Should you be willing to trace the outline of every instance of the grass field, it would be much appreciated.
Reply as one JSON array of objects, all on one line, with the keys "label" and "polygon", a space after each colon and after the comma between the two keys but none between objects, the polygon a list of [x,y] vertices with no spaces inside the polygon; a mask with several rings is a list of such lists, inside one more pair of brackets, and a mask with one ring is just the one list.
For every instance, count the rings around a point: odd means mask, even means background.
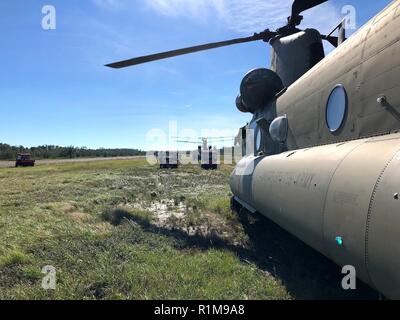
[{"label": "grass field", "polygon": [[[340,269],[326,259],[261,216],[232,212],[229,205],[230,193],[228,181],[232,167],[224,166],[216,171],[203,171],[192,165],[173,171],[161,171],[140,159],[112,161],[41,165],[34,168],[0,168],[0,299],[294,299],[331,299],[376,298],[376,293],[359,283],[359,290],[349,293],[340,289]],[[55,290],[43,290],[41,269],[47,265],[54,266],[57,272],[57,285]]]}]

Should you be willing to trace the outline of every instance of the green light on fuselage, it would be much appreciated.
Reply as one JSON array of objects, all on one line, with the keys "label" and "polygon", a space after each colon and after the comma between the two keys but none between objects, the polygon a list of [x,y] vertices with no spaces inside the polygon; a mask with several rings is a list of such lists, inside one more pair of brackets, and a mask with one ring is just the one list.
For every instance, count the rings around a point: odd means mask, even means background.
[{"label": "green light on fuselage", "polygon": [[344,245],[343,244],[343,238],[339,236],[338,235],[335,239],[336,243],[340,246]]}]

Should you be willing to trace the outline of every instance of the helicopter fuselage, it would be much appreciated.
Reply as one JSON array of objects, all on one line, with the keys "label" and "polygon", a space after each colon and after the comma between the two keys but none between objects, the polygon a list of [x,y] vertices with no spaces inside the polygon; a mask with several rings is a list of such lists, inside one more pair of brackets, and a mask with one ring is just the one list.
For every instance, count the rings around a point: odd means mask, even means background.
[{"label": "helicopter fuselage", "polygon": [[[359,278],[390,298],[400,299],[400,202],[399,198],[400,188],[400,124],[400,1],[394,1],[350,38],[265,105],[255,112],[249,127],[256,131],[255,136],[261,135],[260,142],[255,141],[255,151],[239,162],[232,175],[230,185],[236,201],[252,211],[258,211],[284,228],[340,265],[351,265],[355,267]],[[275,141],[270,132],[273,120],[279,117],[286,117],[286,136],[284,141]]]}]

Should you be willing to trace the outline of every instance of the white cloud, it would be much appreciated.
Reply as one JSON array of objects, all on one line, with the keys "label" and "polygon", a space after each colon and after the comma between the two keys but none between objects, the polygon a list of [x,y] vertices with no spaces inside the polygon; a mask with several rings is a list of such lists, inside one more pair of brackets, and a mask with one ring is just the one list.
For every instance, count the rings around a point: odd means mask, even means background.
[{"label": "white cloud", "polygon": [[205,14],[209,14],[211,10],[218,8],[217,3],[223,1],[213,0],[154,0],[144,0],[145,4],[151,8],[159,14],[166,16],[173,17],[188,17],[192,18],[194,17],[199,18],[204,17]]},{"label": "white cloud", "polygon": [[[290,15],[293,0],[90,0],[96,5],[103,8],[113,10],[137,10],[139,3],[159,15],[171,18],[186,19],[197,22],[206,22],[210,24],[219,24],[225,26],[228,30],[242,34],[250,34],[261,31],[267,28],[273,30],[284,25]],[[341,10],[330,1],[325,3],[303,13],[304,17],[304,21],[300,27],[311,27],[319,29],[323,33],[329,32],[341,19]]]},{"label": "white cloud", "polygon": [[[247,34],[264,30],[266,28],[275,29],[284,25],[291,11],[292,0],[186,0],[141,0],[148,7],[158,14],[173,18],[185,18],[193,20],[204,21],[206,18],[211,24],[216,17],[219,22],[224,24],[229,30],[240,33]],[[335,6],[328,2],[308,11],[304,13],[305,19],[303,26],[318,28],[325,32],[337,24],[340,19],[340,11]]]}]

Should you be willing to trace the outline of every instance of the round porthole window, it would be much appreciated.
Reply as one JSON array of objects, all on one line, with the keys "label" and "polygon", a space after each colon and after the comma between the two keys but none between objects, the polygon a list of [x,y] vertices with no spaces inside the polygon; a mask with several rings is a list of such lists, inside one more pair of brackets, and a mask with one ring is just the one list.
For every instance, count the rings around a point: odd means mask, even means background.
[{"label": "round porthole window", "polygon": [[341,85],[337,85],[333,90],[330,95],[328,99],[326,110],[326,122],[329,129],[332,133],[337,132],[342,126],[346,117],[348,100],[347,95],[345,88]]},{"label": "round porthole window", "polygon": [[261,128],[258,126],[257,125],[256,132],[255,142],[255,147],[257,152],[260,152],[262,147],[262,135]]}]

